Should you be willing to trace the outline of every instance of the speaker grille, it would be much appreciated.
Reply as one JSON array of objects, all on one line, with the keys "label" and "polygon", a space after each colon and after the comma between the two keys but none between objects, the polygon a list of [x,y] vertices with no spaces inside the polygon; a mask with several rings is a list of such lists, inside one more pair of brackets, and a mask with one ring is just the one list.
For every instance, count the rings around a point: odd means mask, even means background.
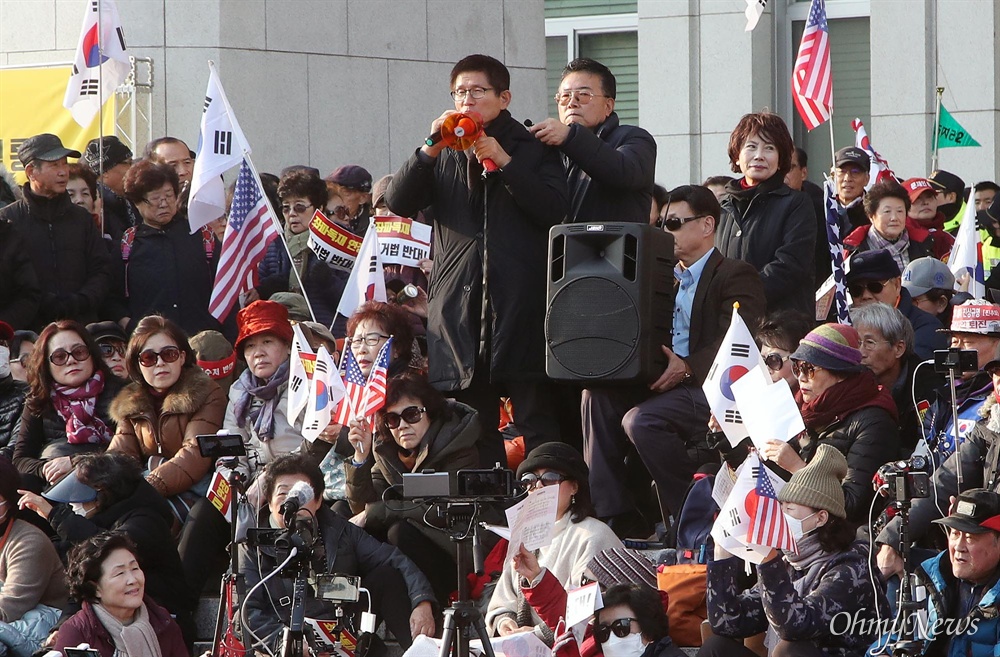
[{"label": "speaker grille", "polygon": [[628,363],[638,344],[640,324],[635,302],[622,287],[607,279],[596,277],[583,277],[569,283],[555,294],[550,303],[546,317],[545,334],[552,356],[564,367],[575,375],[587,379],[609,376]]}]

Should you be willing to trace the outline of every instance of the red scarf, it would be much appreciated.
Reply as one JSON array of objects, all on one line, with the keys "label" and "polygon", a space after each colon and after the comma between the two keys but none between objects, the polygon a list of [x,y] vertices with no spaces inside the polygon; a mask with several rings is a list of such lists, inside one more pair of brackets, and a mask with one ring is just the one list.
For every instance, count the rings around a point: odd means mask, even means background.
[{"label": "red scarf", "polygon": [[70,444],[98,444],[111,442],[111,434],[104,422],[95,414],[96,400],[104,388],[105,383],[102,371],[98,370],[81,386],[75,388],[55,383],[51,394],[52,403],[59,416],[64,420],[67,439]]},{"label": "red scarf", "polygon": [[[882,408],[890,413],[894,421],[898,421],[898,414],[896,406],[888,390],[878,384],[874,375],[870,370],[866,369],[861,372],[854,374],[830,387],[814,399],[801,405],[800,410],[805,426],[811,431],[819,431],[852,413],[863,408],[870,407]],[[801,391],[796,395],[801,397]]]}]

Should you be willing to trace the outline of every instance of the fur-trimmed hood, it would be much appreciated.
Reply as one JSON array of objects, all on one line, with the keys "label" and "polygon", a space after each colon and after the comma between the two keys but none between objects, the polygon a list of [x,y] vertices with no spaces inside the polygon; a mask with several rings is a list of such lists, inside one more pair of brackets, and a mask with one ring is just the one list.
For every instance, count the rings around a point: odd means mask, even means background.
[{"label": "fur-trimmed hood", "polygon": [[986,420],[986,428],[995,433],[1000,433],[1000,407],[995,394],[989,394],[978,411],[979,416]]},{"label": "fur-trimmed hood", "polygon": [[[165,415],[190,415],[202,408],[211,393],[219,388],[218,384],[207,375],[198,367],[187,367],[182,370],[181,377],[164,398],[161,413]],[[139,416],[151,418],[155,415],[154,400],[146,384],[132,382],[122,389],[111,405],[110,414],[115,421],[120,424],[127,419]]]}]

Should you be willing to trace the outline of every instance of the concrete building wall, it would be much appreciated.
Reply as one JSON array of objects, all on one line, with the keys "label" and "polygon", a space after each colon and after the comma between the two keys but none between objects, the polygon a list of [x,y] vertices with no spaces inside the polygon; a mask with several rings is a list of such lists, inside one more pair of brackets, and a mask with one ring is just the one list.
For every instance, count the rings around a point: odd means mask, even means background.
[{"label": "concrete building wall", "polygon": [[[658,141],[657,181],[672,185],[730,172],[726,150],[729,134],[742,114],[767,108],[781,113],[789,123],[794,112],[788,88],[796,43],[791,43],[788,13],[808,7],[808,3],[771,0],[756,30],[746,33],[743,0],[638,0],[640,122]],[[935,113],[935,86],[945,86],[943,102],[955,117],[983,147],[942,149],[938,166],[961,174],[968,183],[1000,176],[997,135],[1000,124],[1000,88],[997,81],[1000,56],[1000,3],[984,0],[827,0],[828,17],[869,15],[871,39],[871,122],[866,126],[874,144],[900,176],[926,175],[931,169],[931,150]]]},{"label": "concrete building wall", "polygon": [[[448,75],[453,64],[464,55],[480,52],[499,58],[511,69],[513,99],[510,108],[515,117],[544,115],[546,106],[543,3],[524,0],[116,0],[129,47],[135,56],[153,58],[153,137],[170,133],[196,146],[210,59],[215,62],[230,101],[253,150],[253,158],[260,171],[275,171],[291,163],[309,163],[325,173],[345,163],[364,165],[376,178],[397,168],[424,139],[433,119],[454,105],[448,95]],[[71,62],[87,0],[0,0],[0,65]]]}]

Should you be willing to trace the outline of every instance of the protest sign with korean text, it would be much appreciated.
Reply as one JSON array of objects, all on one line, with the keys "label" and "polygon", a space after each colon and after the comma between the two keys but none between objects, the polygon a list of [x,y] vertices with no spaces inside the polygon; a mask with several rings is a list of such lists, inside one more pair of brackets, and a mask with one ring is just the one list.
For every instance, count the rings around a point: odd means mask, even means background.
[{"label": "protest sign with korean text", "polygon": [[320,260],[337,269],[348,271],[352,270],[362,243],[362,239],[334,222],[323,214],[320,210],[316,210],[310,223],[308,245]]},{"label": "protest sign with korean text", "polygon": [[420,261],[430,257],[430,250],[432,230],[431,226],[402,217],[392,216],[375,216],[374,221],[379,238],[380,256],[383,264],[395,264],[418,267]]}]

